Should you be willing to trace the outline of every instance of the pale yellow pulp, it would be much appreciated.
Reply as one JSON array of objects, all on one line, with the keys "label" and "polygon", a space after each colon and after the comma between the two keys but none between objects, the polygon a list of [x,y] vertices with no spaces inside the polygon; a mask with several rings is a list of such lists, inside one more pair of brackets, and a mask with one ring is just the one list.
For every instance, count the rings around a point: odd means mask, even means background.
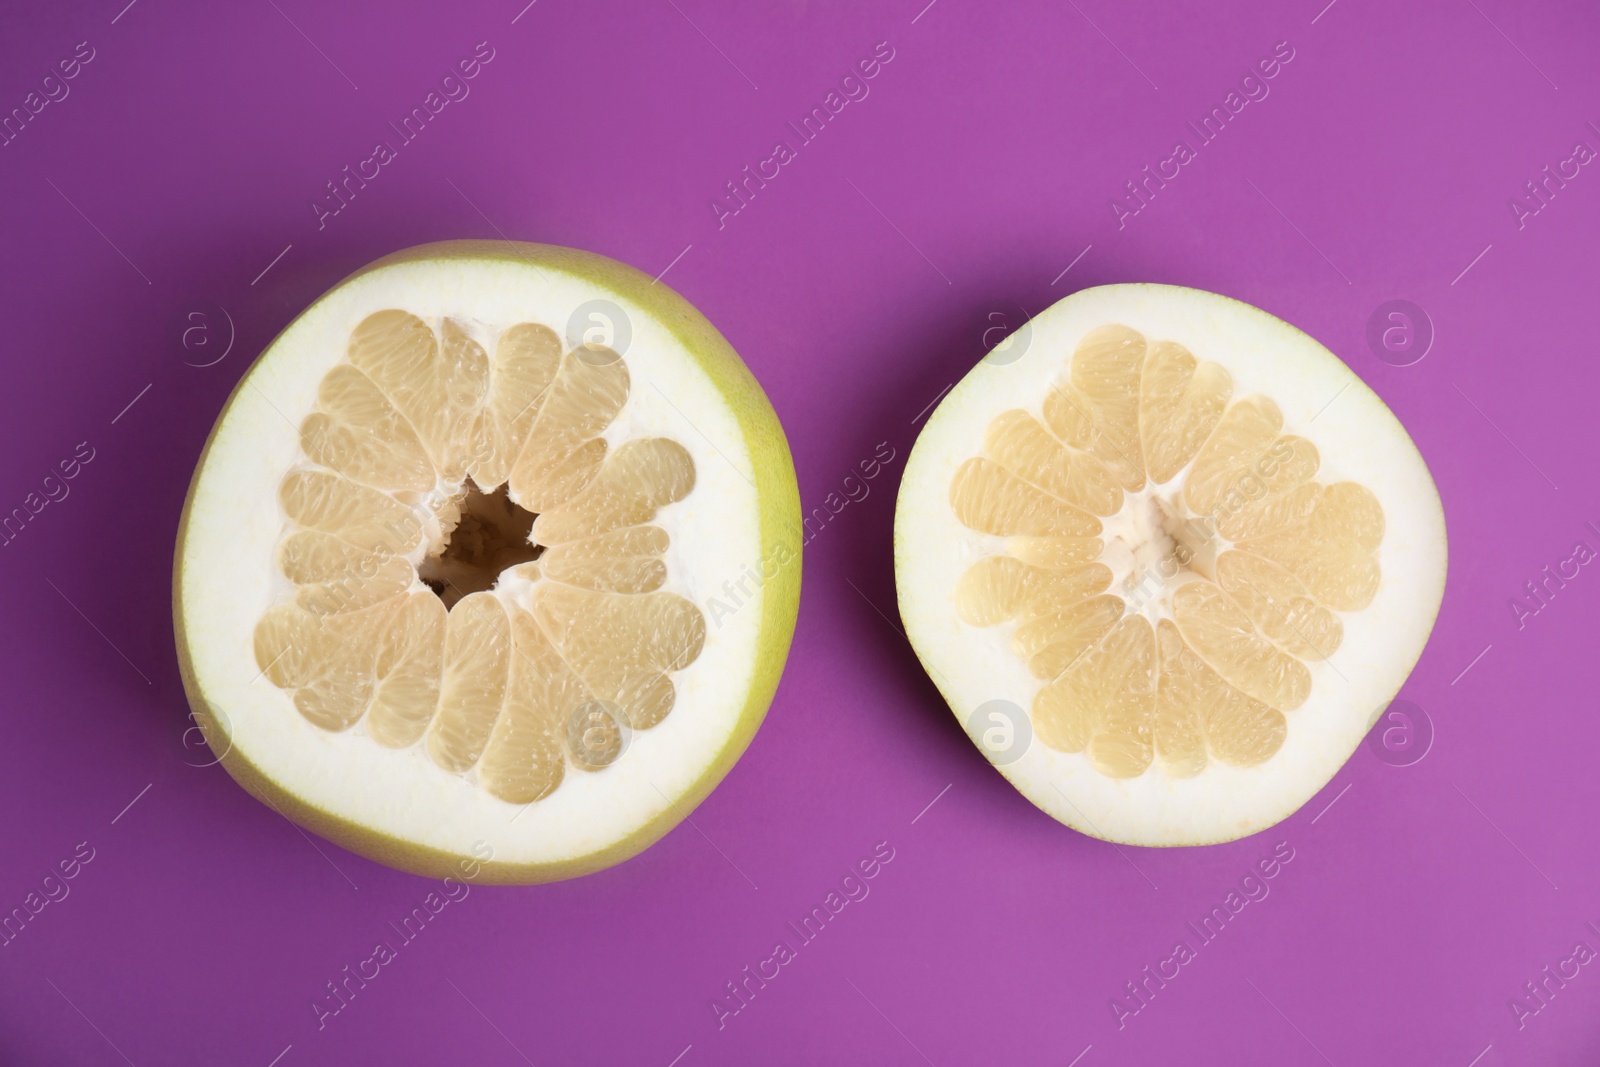
[{"label": "pale yellow pulp", "polygon": [[1377,591],[1384,515],[1373,493],[1355,482],[1317,482],[1321,460],[1310,440],[1284,431],[1282,414],[1270,397],[1234,396],[1230,373],[1168,341],[1150,341],[1126,326],[1108,325],[1087,334],[1070,360],[1070,370],[1043,399],[1041,418],[1020,409],[1002,412],[988,427],[980,456],[965,461],[951,481],[949,501],[962,524],[1004,539],[1004,553],[981,558],[960,577],[954,598],[959,618],[976,627],[1014,624],[1009,648],[1043,684],[1031,706],[1034,732],[1051,749],[1086,754],[1098,772],[1132,778],[1152,767],[1179,778],[1197,775],[1213,760],[1241,767],[1263,763],[1282,747],[1291,714],[1312,692],[1311,664],[1332,657],[1343,637],[1339,613],[1364,609]]},{"label": "pale yellow pulp", "polygon": [[[278,496],[288,524],[278,544],[278,568],[297,587],[292,597],[268,609],[255,628],[255,656],[268,681],[290,693],[301,715],[320,729],[343,732],[361,722],[374,743],[398,749],[421,744],[431,761],[513,804],[538,800],[558,787],[568,769],[597,771],[619,758],[629,731],[652,727],[671,711],[677,695],[670,675],[696,660],[706,636],[703,615],[691,601],[666,590],[668,532],[652,522],[660,508],[688,496],[695,484],[694,462],[681,444],[663,437],[634,438],[612,448],[602,436],[627,401],[630,384],[626,362],[611,350],[587,345],[567,352],[551,328],[526,322],[503,330],[489,353],[451,318],[435,328],[404,310],[369,315],[352,333],[346,358],[322,377],[315,409],[299,427],[303,458],[281,481]],[[533,583],[526,598],[498,597],[492,590],[505,573]]]}]

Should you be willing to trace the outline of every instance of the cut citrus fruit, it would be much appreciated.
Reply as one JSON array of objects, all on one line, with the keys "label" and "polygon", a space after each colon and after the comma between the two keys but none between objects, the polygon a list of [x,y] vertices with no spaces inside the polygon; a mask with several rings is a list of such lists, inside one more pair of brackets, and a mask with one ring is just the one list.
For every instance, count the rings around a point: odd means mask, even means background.
[{"label": "cut citrus fruit", "polygon": [[506,242],[448,242],[398,252],[345,280],[294,321],[249,370],[218,419],[192,483],[176,547],[175,617],[182,674],[196,717],[224,765],[248,790],[288,816],[352,850],[400,868],[443,877],[468,863],[481,881],[532,882],[583,874],[630,857],[664,834],[713,788],[748,744],[772,698],[793,631],[799,590],[798,491],[786,441],[766,397],[731,347],[685,300],[635,270],[588,252]]},{"label": "cut citrus fruit", "polygon": [[1311,338],[1258,309],[1206,292],[1160,285],[1115,285],[1082,291],[1051,307],[954,387],[929,419],[908,459],[897,506],[894,558],[901,614],[915,651],[976,744],[1036,806],[1085,833],[1125,843],[1165,845],[1222,842],[1266,828],[1292,813],[1332,777],[1409,674],[1427,640],[1443,594],[1447,541],[1437,492],[1422,458],[1392,413],[1344,364]]}]

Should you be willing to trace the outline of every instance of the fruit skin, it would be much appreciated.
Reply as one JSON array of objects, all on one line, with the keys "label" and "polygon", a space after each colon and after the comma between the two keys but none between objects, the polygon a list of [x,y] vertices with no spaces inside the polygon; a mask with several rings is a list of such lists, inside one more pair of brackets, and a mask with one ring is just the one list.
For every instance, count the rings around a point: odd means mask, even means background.
[{"label": "fruit skin", "polygon": [[[1425,605],[1426,624],[1415,652],[1402,658],[1397,682],[1384,688],[1372,703],[1381,708],[1394,698],[1420,660],[1439,616],[1448,568],[1448,543],[1444,511],[1437,485],[1414,442],[1384,401],[1350,368],[1319,341],[1273,314],[1228,296],[1194,288],[1152,283],[1122,283],[1079,290],[1030,319],[1030,325],[1109,292],[1157,302],[1169,296],[1207,303],[1210,316],[1237,315],[1265,324],[1281,338],[1284,349],[1303,349],[1337,366],[1347,377],[1351,400],[1374,404],[1400,431],[1401,439],[1426,480],[1428,491],[1421,500],[1438,532],[1438,596]],[[893,546],[898,615],[918,661],[976,749],[984,751],[979,729],[969,724],[961,698],[918,638],[921,627],[912,615],[905,577],[912,546],[920,534],[906,518],[912,509],[906,503],[916,490],[918,468],[926,461],[935,427],[951,413],[987,368],[980,361],[949,390],[925,422],[908,455],[897,494]],[[1173,848],[1227,843],[1264,831],[1290,817],[1325,787],[1331,776],[1304,797],[1235,824],[1218,826],[1214,833],[1182,839],[1122,836],[1103,832],[1066,797],[1071,815],[1051,809],[1050,788],[1020,773],[1021,763],[992,764],[1020,794],[1041,811],[1079,833],[1115,844]],[[1342,767],[1362,744],[1359,734],[1338,755]]]},{"label": "fruit skin", "polygon": [[[355,853],[397,869],[432,878],[463,878],[464,864],[476,864],[481,869],[468,880],[481,884],[529,884],[556,881],[592,873],[629,859],[660,839],[710,794],[750,744],[773,699],[790,647],[798,612],[801,570],[799,491],[791,453],[775,411],[755,377],[720,332],[681,295],[637,269],[604,256],[561,246],[495,240],[456,240],[414,246],[376,260],[342,280],[329,293],[372,270],[404,262],[448,259],[510,261],[581,278],[599,292],[623,297],[654,315],[686,348],[734,412],[748,448],[759,497],[761,545],[790,544],[795,559],[763,584],[763,607],[755,671],[740,719],[705,773],[649,823],[599,851],[557,862],[521,864],[479,859],[402,840],[307,803],[266,776],[235,747],[214,714],[190,660],[182,600],[183,556],[191,508],[212,442],[227,413],[283,334],[270,343],[234,388],[214,424],[192,478],[179,525],[174,559],[173,616],[179,669],[195,721],[227,772],[249,793],[294,822]],[[326,293],[297,317],[303,317],[330,295]]]}]

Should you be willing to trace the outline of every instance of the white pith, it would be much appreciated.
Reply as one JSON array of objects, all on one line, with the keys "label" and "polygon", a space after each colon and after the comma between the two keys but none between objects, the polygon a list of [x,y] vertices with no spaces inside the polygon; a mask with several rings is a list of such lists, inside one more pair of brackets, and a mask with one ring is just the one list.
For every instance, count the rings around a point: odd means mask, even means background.
[{"label": "white pith", "polygon": [[[492,846],[497,864],[553,863],[594,854],[632,834],[675,805],[703,775],[739,722],[751,685],[764,604],[757,581],[733,613],[706,611],[709,598],[729,599],[723,584],[762,569],[757,492],[747,442],[723,395],[675,336],[641,307],[589,280],[551,268],[487,258],[397,263],[366,273],[325,297],[284,333],[252,371],[219,425],[194,489],[179,570],[185,628],[195,680],[230,732],[225,740],[269,778],[307,803],[386,836],[465,856],[479,840]],[[698,659],[671,677],[678,693],[672,712],[654,728],[634,733],[623,757],[602,772],[571,771],[551,795],[525,808],[496,799],[471,780],[434,765],[420,744],[398,751],[376,744],[360,725],[332,734],[305,721],[287,694],[262,677],[252,650],[252,633],[263,612],[294,588],[274,564],[274,548],[287,523],[277,499],[283,473],[303,462],[298,430],[324,374],[344,357],[351,330],[368,314],[392,307],[412,312],[436,327],[444,315],[467,321],[476,339],[490,350],[498,331],[520,322],[545,323],[564,337],[571,312],[595,297],[611,300],[629,316],[633,338],[623,354],[632,382],[627,403],[604,435],[611,447],[636,437],[668,436],[690,451],[696,470],[695,490],[651,520],[669,533],[667,590],[685,596],[708,613],[707,639]],[[505,581],[494,594],[525,606],[529,583]],[[461,485],[439,484],[440,492],[453,495]]]},{"label": "white pith", "polygon": [[[1087,290],[1067,298],[1032,320],[1023,354],[1012,363],[981,363],[951,390],[930,417],[907,461],[897,508],[895,548],[898,593],[905,632],[962,724],[978,706],[1001,698],[1028,710],[1042,685],[1009,647],[1015,623],[982,628],[960,622],[953,607],[954,585],[977,558],[1004,553],[1005,539],[978,533],[958,522],[948,500],[951,481],[961,463],[981,453],[985,430],[998,414],[1017,407],[1039,416],[1045,397],[1084,335],[1105,324],[1125,324],[1152,340],[1173,341],[1232,373],[1234,400],[1257,392],[1273,399],[1283,412],[1284,430],[1308,438],[1320,453],[1319,482],[1356,481],[1371,491],[1384,509],[1385,533],[1378,552],[1383,581],[1369,607],[1340,614],[1345,640],[1328,661],[1307,660],[1313,685],[1306,704],[1286,713],[1288,732],[1282,750],[1262,764],[1244,769],[1213,761],[1195,778],[1180,778],[1152,768],[1136,778],[1116,779],[1096,771],[1085,754],[1057,752],[1035,739],[1020,758],[999,768],[1037,807],[1085,833],[1133,844],[1170,845],[1229,840],[1266,828],[1295,811],[1330,779],[1360,742],[1375,712],[1399,690],[1426,642],[1443,593],[1447,552],[1443,516],[1431,477],[1408,435],[1385,405],[1343,363],[1312,339],[1264,312],[1213,294],[1170,286],[1122,285]],[[1113,569],[1112,593],[1127,597],[1123,584],[1139,562],[1147,566],[1164,553],[1166,532],[1151,530],[1150,498],[1171,502],[1188,468],[1167,483],[1127,495],[1122,512],[1105,520],[1103,561]],[[1153,621],[1166,616],[1179,577],[1141,599],[1138,610]]]}]

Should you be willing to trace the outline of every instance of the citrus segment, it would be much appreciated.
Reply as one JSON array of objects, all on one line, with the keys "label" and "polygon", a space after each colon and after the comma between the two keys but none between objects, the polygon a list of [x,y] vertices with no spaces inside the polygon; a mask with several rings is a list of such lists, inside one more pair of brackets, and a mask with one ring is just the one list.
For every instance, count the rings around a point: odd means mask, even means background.
[{"label": "citrus segment", "polygon": [[1099,534],[1101,525],[1094,516],[1029,484],[1017,475],[989,459],[975,458],[963,465],[951,486],[951,504],[964,522],[976,529],[992,534],[1055,537],[1083,537]]},{"label": "citrus segment", "polygon": [[665,563],[659,558],[667,549],[670,540],[665,531],[656,526],[642,525],[612,531],[593,537],[553,545],[540,556],[538,571],[557,581],[593,590],[626,593],[642,593],[655,591],[663,585],[667,575]]},{"label": "citrus segment", "polygon": [[422,490],[431,486],[435,478],[432,462],[414,430],[371,379],[353,366],[340,365],[323,378],[318,391],[317,411],[305,419],[301,427],[302,450],[322,465],[357,482],[380,488]]},{"label": "citrus segment", "polygon": [[486,790],[509,803],[528,804],[545,797],[560,785],[565,774],[564,743],[566,721],[573,710],[589,699],[586,690],[525,612],[512,619],[513,653],[505,703],[495,725],[479,767],[480,778]]},{"label": "citrus segment", "polygon": [[446,770],[465,772],[479,759],[504,702],[511,657],[510,621],[498,598],[487,592],[477,592],[460,600],[447,618],[438,710],[427,732],[427,752],[434,761]]},{"label": "citrus segment", "polygon": [[431,457],[435,470],[451,479],[460,479],[467,451],[462,445],[488,389],[489,369],[486,354],[453,320],[444,320],[442,346],[431,327],[417,316],[395,308],[371,315],[357,326],[349,341],[349,360],[354,367],[366,373],[413,428]]},{"label": "citrus segment", "polygon": [[403,553],[416,544],[421,531],[410,511],[390,496],[378,490],[358,484],[328,471],[314,470],[295,470],[283,478],[279,494],[280,503],[286,516],[300,527],[330,534],[360,548],[391,547]]},{"label": "citrus segment", "polygon": [[365,720],[368,732],[377,743],[394,748],[405,748],[420,740],[438,708],[447,619],[442,601],[430,592],[420,591],[408,594],[395,611],[379,645],[374,671],[377,683]]},{"label": "citrus segment", "polygon": [[1153,634],[1148,620],[1136,615],[1120,620],[1041,689],[1033,710],[1035,726],[1044,742],[1069,753],[1088,750],[1093,765],[1101,773],[1114,777],[1129,777],[1142,773],[1151,763],[1155,669]]},{"label": "citrus segment", "polygon": [[509,487],[528,510],[539,513],[571,498],[596,474],[606,451],[606,442],[597,436],[611,424],[629,395],[630,381],[626,366],[618,355],[608,350],[586,348],[564,355],[552,385],[542,399],[540,409],[527,431],[527,440],[507,474]]},{"label": "citrus segment", "polygon": [[1061,500],[1096,515],[1113,515],[1122,505],[1122,491],[1110,469],[1092,454],[1070,450],[1054,438],[1040,422],[1028,413],[1019,410],[1005,413],[991,424],[985,440],[985,452],[1003,467]]},{"label": "citrus segment", "polygon": [[[1119,325],[1108,325],[1093,332],[1082,341],[1070,370],[1070,384],[1064,382],[1051,399],[1057,404],[1052,422],[1070,428],[1068,441],[1095,454],[1110,468],[1125,489],[1132,491],[1142,488],[1145,478],[1139,425],[1140,379],[1146,351],[1145,339],[1135,331]],[[1048,419],[1052,409],[1048,404],[1045,410]]]},{"label": "citrus segment", "polygon": [[1150,347],[1140,379],[1141,406],[1139,416],[1141,443],[1151,481],[1164,484],[1185,467],[1216,428],[1232,392],[1232,379],[1226,370],[1213,362],[1200,363],[1186,348],[1170,342],[1160,342]]},{"label": "citrus segment", "polygon": [[528,430],[538,413],[538,405],[555,376],[561,357],[561,344],[553,329],[539,324],[523,323],[508,328],[497,340],[491,377],[494,384],[489,403],[480,408],[473,429],[469,473],[477,485],[498,485],[505,482],[527,439]]}]

